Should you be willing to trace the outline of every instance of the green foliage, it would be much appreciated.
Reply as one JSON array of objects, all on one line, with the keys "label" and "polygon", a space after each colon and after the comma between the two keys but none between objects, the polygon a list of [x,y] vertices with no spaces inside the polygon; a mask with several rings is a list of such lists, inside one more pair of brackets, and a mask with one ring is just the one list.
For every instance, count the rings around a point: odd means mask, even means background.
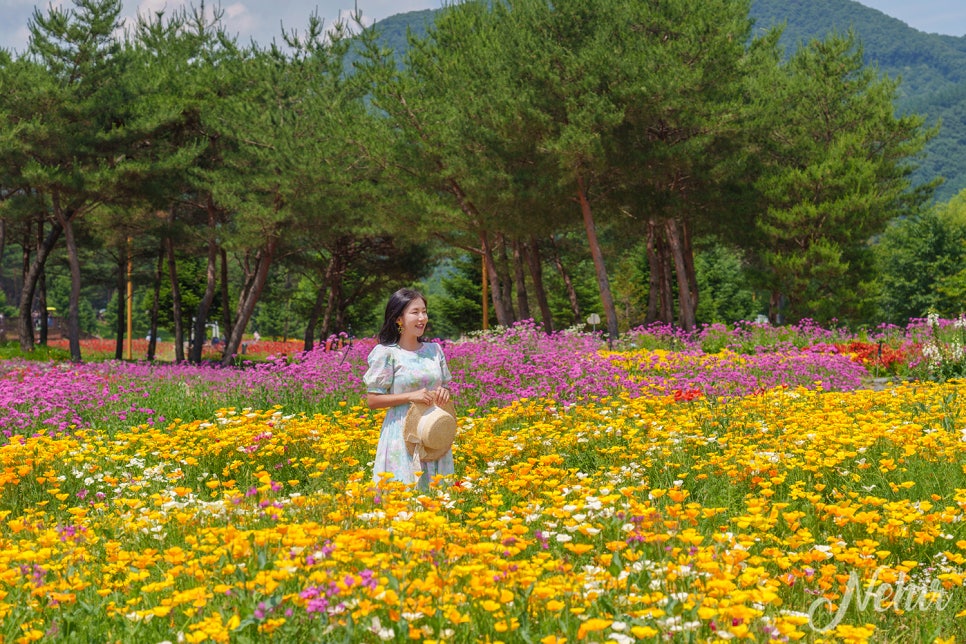
[{"label": "green foliage", "polygon": [[743,320],[754,320],[757,315],[765,313],[765,308],[757,299],[744,266],[741,252],[721,244],[712,244],[696,253],[695,260],[700,296],[697,313],[698,321],[704,324],[719,323],[731,323]]},{"label": "green foliage", "polygon": [[868,240],[883,231],[891,218],[915,213],[927,196],[926,192],[909,192],[910,158],[918,152],[934,132],[924,129],[922,117],[895,117],[893,103],[897,84],[865,67],[853,33],[846,36],[831,34],[825,41],[814,41],[798,50],[772,79],[756,78],[753,91],[763,105],[764,162],[757,186],[761,194],[763,214],[756,221],[758,235],[756,258],[764,270],[764,287],[783,296],[787,304],[784,310],[770,312],[792,322],[808,317],[818,321],[867,319],[871,296],[864,285],[872,279],[873,264]]},{"label": "green foliage", "polygon": [[309,280],[303,279],[288,271],[277,271],[272,274],[261,296],[252,318],[252,329],[257,330],[262,337],[283,340],[302,337],[304,332],[304,320],[308,318],[309,311],[316,298],[317,286]]},{"label": "green foliage", "polygon": [[[262,335],[298,337],[321,300],[317,336],[333,332],[375,333],[387,291],[429,275],[440,258],[458,257],[436,273],[441,299],[436,333],[454,337],[480,326],[479,273],[472,250],[536,243],[542,246],[544,279],[555,328],[565,328],[607,308],[605,291],[611,289],[620,330],[647,321],[647,226],[674,221],[686,246],[692,234],[702,239],[694,259],[700,321],[741,320],[757,310],[745,277],[753,269],[757,286],[785,294],[788,316],[869,321],[875,276],[870,240],[895,216],[912,217],[923,195],[906,191],[937,106],[956,116],[963,106],[961,40],[914,37],[852,3],[797,6],[719,2],[620,3],[615,0],[471,2],[386,19],[350,43],[343,24],[328,39],[317,20],[286,48],[240,46],[224,33],[221,12],[184,10],[143,19],[122,39],[114,29],[119,4],[112,0],[82,0],[35,14],[31,54],[0,56],[0,216],[5,226],[0,277],[9,296],[22,280],[21,266],[59,215],[70,219],[82,269],[81,322],[89,332],[94,309],[115,321],[119,272],[130,255],[136,288],[135,334],[145,333],[159,247],[169,238],[175,245],[184,319],[230,315],[244,324],[249,306]],[[950,264],[932,287],[933,307],[966,296],[966,278],[951,247],[940,252]],[[213,306],[203,311],[209,252],[227,252],[229,300],[240,310],[222,311],[220,274]],[[788,18],[783,44],[805,42],[844,22],[858,23],[856,40],[833,36],[783,56],[767,28]],[[62,266],[73,256],[56,245],[47,266],[51,305],[66,309]],[[581,309],[577,315],[547,247],[552,235]],[[902,65],[918,72],[900,86],[862,65],[877,60],[884,75]],[[172,298],[165,265],[160,311],[162,327],[171,327]],[[820,131],[816,105],[838,105],[829,130]],[[595,244],[581,216],[591,213],[601,249],[597,263],[590,260]],[[948,121],[934,143],[958,131],[965,118]],[[927,117],[900,117],[914,104]],[[927,154],[922,167],[939,171]],[[514,267],[494,258],[508,276]],[[531,290],[530,315],[539,313]],[[911,67],[909,53],[923,54]]]},{"label": "green foliage", "polygon": [[[150,319],[149,314],[154,293],[146,289],[136,289],[134,293],[133,304],[131,312],[132,316],[133,338],[145,337],[150,332]],[[101,323],[106,330],[108,336],[112,336],[117,326],[117,301],[119,297],[126,298],[127,293],[115,291],[104,308],[104,312],[101,318]],[[171,337],[171,318],[170,311],[167,311],[168,315],[163,317],[160,323],[159,336],[163,338],[166,332]]]},{"label": "green foliage", "polygon": [[[47,280],[47,295],[48,307],[53,307],[58,317],[63,318],[68,310],[68,305],[70,293],[70,282],[67,276],[59,275]],[[82,294],[78,307],[79,327],[82,332],[88,334],[95,333],[97,326],[97,314],[92,304],[93,298],[87,297]]]},{"label": "green foliage", "polygon": [[478,256],[463,254],[456,259],[443,265],[439,279],[442,292],[439,297],[433,299],[433,307],[431,311],[431,319],[434,335],[441,337],[456,338],[481,328],[482,312],[482,271]]},{"label": "green foliage", "polygon": [[863,62],[883,74],[902,83],[894,103],[899,114],[923,114],[930,125],[941,122],[942,127],[937,136],[926,144],[921,166],[910,176],[914,185],[926,184],[939,176],[946,177],[946,183],[938,188],[935,196],[937,201],[948,200],[966,187],[966,155],[963,151],[966,134],[965,102],[966,38],[922,33],[889,16],[856,2],[842,2],[832,0],[792,3],[781,0],[753,0],[751,14],[760,28],[785,25],[781,41],[789,55],[803,44],[832,32],[844,33],[853,29],[863,48]]},{"label": "green foliage", "polygon": [[616,264],[612,266],[613,279],[612,283],[614,298],[621,327],[625,330],[643,324],[647,315],[649,269],[647,256],[646,241],[639,241],[631,251],[623,253]]},{"label": "green foliage", "polygon": [[966,317],[960,317],[949,324],[943,323],[938,314],[931,312],[927,317],[929,335],[925,339],[921,348],[921,360],[910,366],[908,372],[910,377],[917,380],[943,382],[966,379]]},{"label": "green foliage", "polygon": [[914,216],[894,221],[878,240],[875,249],[879,276],[878,315],[884,322],[901,323],[913,317],[923,317],[931,311],[953,318],[963,312],[964,283],[966,279],[966,191],[947,204],[937,206]]}]

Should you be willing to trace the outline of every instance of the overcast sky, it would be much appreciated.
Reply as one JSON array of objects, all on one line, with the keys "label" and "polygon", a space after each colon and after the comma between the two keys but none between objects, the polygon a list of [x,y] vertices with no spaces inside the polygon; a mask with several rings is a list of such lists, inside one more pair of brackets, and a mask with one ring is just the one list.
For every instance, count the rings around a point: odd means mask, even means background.
[{"label": "overcast sky", "polygon": [[[252,38],[262,45],[279,38],[283,24],[286,29],[303,29],[313,10],[329,24],[354,9],[355,0],[221,0],[225,25],[245,43]],[[860,0],[862,4],[879,10],[927,33],[939,33],[958,36],[966,35],[966,0]],[[44,8],[49,4],[46,0],[0,0],[0,47],[22,52],[27,42],[27,24],[35,5]],[[367,21],[376,21],[394,14],[423,9],[438,8],[450,0],[358,0],[358,7]],[[124,0],[124,15],[129,18],[141,12],[165,9],[169,11],[185,4],[199,5],[199,1],[179,0]],[[218,0],[209,0],[208,5],[214,4]],[[59,4],[66,0],[54,0]]]}]

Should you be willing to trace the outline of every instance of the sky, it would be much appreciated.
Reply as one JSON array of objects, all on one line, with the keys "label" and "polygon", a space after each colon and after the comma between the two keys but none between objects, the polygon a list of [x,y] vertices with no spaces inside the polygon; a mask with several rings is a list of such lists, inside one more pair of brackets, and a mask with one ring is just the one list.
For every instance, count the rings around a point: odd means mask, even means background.
[{"label": "sky", "polygon": [[[247,43],[251,38],[263,45],[279,39],[283,29],[304,29],[313,10],[328,24],[348,14],[357,6],[366,22],[377,21],[394,14],[427,9],[436,9],[449,0],[220,0],[220,7],[224,12],[223,21],[229,32],[237,36],[240,42]],[[859,0],[862,4],[896,18],[921,31],[958,36],[966,36],[966,2],[959,0]],[[0,47],[15,51],[22,51],[26,48],[28,37],[27,25],[35,6],[46,8],[50,0],[0,0]],[[123,0],[123,17],[131,20],[140,12],[151,12],[164,9],[169,12],[187,4],[198,6],[199,0]],[[209,0],[207,6],[214,6],[219,0]],[[56,5],[70,0],[52,0]]]}]

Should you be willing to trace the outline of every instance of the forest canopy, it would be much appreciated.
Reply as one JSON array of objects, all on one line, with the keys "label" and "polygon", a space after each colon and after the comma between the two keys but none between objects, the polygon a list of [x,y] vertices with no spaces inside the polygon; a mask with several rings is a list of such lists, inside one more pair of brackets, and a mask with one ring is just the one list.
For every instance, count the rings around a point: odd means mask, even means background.
[{"label": "forest canopy", "polygon": [[[481,328],[485,311],[497,325],[535,318],[548,331],[580,323],[596,312],[610,338],[640,323],[661,322],[685,327],[765,316],[775,324],[804,319],[869,325],[886,316],[877,241],[895,222],[914,221],[929,210],[937,182],[914,180],[924,149],[939,131],[922,116],[896,110],[904,85],[868,64],[855,31],[833,32],[786,51],[780,28],[756,28],[749,3],[716,0],[697,7],[681,0],[657,4],[603,0],[462,2],[435,12],[423,31],[410,31],[405,47],[388,47],[381,28],[309,19],[304,29],[285,34],[285,46],[241,45],[223,31],[219,17],[194,8],[142,19],[134,31],[119,32],[117,0],[78,0],[71,6],[34,12],[29,50],[0,59],[0,265],[8,329],[26,352],[43,340],[48,307],[64,314],[73,359],[80,360],[80,334],[108,331],[122,344],[128,280],[137,285],[137,334],[173,334],[182,359],[200,361],[200,341],[213,321],[222,330],[226,363],[248,333],[303,336],[306,348],[335,332],[373,333],[388,293],[416,282],[429,293],[439,335],[455,336]],[[963,218],[944,216],[944,225],[956,227]]]}]

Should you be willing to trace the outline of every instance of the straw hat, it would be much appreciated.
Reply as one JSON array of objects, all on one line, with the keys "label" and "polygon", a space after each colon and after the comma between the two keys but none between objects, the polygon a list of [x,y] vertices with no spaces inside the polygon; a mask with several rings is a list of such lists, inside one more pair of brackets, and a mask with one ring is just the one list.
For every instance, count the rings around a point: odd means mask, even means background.
[{"label": "straw hat", "polygon": [[456,433],[457,426],[454,405],[448,401],[441,406],[431,405],[416,402],[411,404],[406,416],[403,432],[403,437],[410,455],[414,455],[419,451],[419,458],[423,461],[435,461],[441,458],[450,448]]}]

